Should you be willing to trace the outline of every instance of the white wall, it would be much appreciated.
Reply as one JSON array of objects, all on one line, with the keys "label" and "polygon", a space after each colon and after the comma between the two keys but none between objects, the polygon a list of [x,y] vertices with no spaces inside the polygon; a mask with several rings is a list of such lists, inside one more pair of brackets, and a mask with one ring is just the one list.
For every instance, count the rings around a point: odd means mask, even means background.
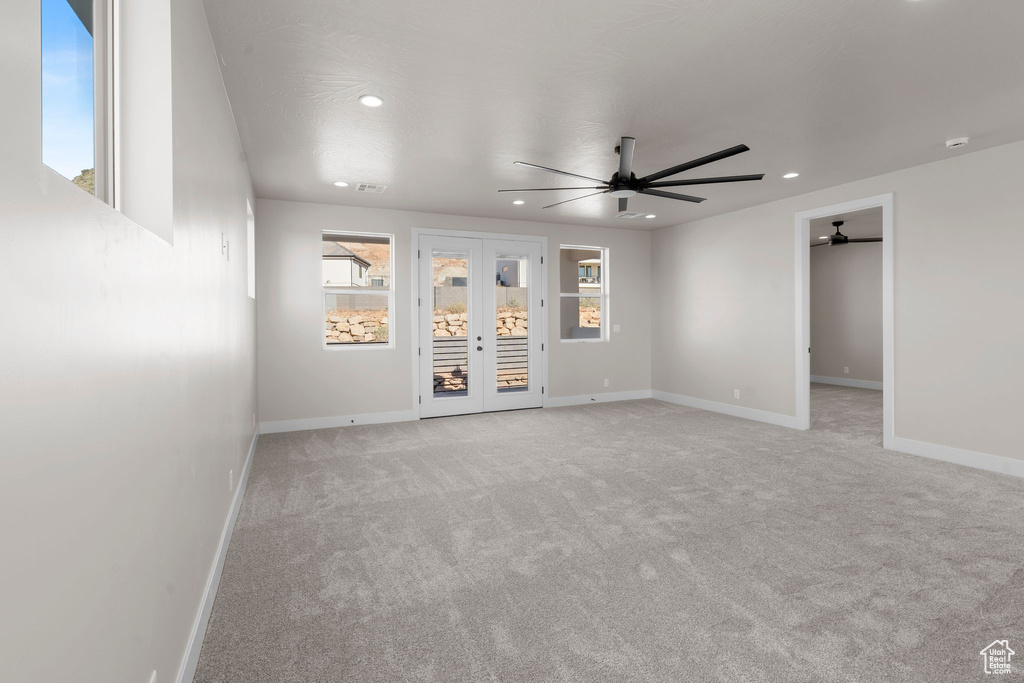
[{"label": "white wall", "polygon": [[[252,191],[200,0],[176,0],[171,12],[173,42],[174,218],[173,244],[134,224],[40,164],[39,0],[11,0],[0,5],[2,79],[0,193],[0,550],[0,680],[13,682],[145,683],[155,668],[161,683],[175,679],[231,501],[228,471],[234,469],[236,482],[252,440],[255,405],[254,303],[246,295],[246,201]],[[220,256],[221,231],[232,240],[232,262]]]},{"label": "white wall", "polygon": [[[1012,458],[1024,458],[1024,443],[1018,426],[1024,371],[1021,341],[1024,337],[1024,268],[1020,265],[1024,246],[1024,197],[1024,143],[1015,143],[655,232],[652,242],[654,311],[652,338],[653,389],[794,416],[795,408],[794,213],[864,197],[895,192],[895,433],[898,437]],[[741,387],[741,400],[732,399],[732,389]]]},{"label": "white wall", "polygon": [[[882,382],[882,243],[853,243],[836,247],[823,246],[810,249],[811,355],[811,376]],[[877,234],[881,234],[882,227],[879,221]]]},{"label": "white wall", "polygon": [[[547,325],[550,375],[547,390],[550,397],[650,389],[650,234],[645,232],[431,214],[260,199],[257,206],[258,331],[261,423],[409,410],[413,409],[410,254],[412,227],[537,235],[548,237]],[[388,318],[397,340],[393,349],[346,348],[324,350],[321,293],[321,232],[327,229],[394,233],[396,247],[394,279],[397,311]],[[559,343],[557,317],[559,244],[609,247],[610,320],[623,326],[607,343]],[[603,378],[611,380],[608,388],[603,387]]]}]

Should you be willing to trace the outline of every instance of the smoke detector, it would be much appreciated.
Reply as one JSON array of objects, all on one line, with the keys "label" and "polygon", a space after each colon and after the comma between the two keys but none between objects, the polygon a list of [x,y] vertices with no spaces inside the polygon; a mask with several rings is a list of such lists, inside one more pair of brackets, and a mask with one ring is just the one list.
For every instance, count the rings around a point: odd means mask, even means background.
[{"label": "smoke detector", "polygon": [[626,211],[618,212],[615,217],[621,219],[635,219],[643,217],[646,214],[636,212]]},{"label": "smoke detector", "polygon": [[969,142],[969,137],[960,137],[947,140],[945,144],[948,149],[954,149],[966,146]]},{"label": "smoke detector", "polygon": [[387,186],[378,184],[366,183],[357,183],[355,190],[356,192],[380,194],[386,191]]}]

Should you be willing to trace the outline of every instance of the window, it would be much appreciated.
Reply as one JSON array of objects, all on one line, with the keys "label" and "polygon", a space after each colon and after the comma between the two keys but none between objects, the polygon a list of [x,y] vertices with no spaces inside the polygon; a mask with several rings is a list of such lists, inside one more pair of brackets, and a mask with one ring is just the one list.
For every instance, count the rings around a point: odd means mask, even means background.
[{"label": "window", "polygon": [[162,239],[173,243],[174,142],[172,112],[171,0],[124,2],[117,0],[40,0],[41,162]]},{"label": "window", "polygon": [[607,248],[562,245],[560,251],[560,316],[561,340],[566,341],[601,341],[607,339],[608,287],[602,273],[607,273]]},{"label": "window", "polygon": [[393,335],[390,314],[394,306],[394,294],[392,278],[392,249],[393,239],[391,235],[324,232],[322,236],[322,282],[324,303],[325,347],[368,346],[391,346]]},{"label": "window", "polygon": [[108,78],[105,71],[110,47],[106,39],[111,32],[107,30],[107,0],[41,0],[41,111],[42,143],[41,156],[43,163],[70,180],[77,186],[105,201],[111,200],[107,175],[110,128],[105,112],[111,111],[105,97]]}]

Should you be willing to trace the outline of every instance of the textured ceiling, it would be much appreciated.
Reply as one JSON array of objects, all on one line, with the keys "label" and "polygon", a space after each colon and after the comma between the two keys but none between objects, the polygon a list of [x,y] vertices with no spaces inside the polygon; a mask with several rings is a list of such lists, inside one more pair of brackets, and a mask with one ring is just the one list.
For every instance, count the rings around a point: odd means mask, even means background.
[{"label": "textured ceiling", "polygon": [[[701,218],[1024,138],[1024,3],[1019,0],[652,0],[430,0],[206,0],[205,4],[257,193],[262,197],[494,217],[649,229]],[[618,166],[613,149],[622,134],[637,138],[634,167],[638,176],[744,142],[752,151],[680,176],[768,173],[764,181],[686,189],[709,200],[699,205],[652,197],[630,199],[630,210],[656,213],[657,219],[615,220],[615,201],[605,195],[542,211],[541,206],[585,192],[532,193],[517,208],[498,188],[572,186],[574,180],[511,165],[516,159],[607,179]],[[374,196],[332,186],[336,180],[388,184],[387,193]],[[973,143],[963,151],[946,151],[945,139],[968,134]],[[385,105],[374,110],[358,104],[358,97],[369,92],[384,97]],[[793,181],[780,178],[791,169],[802,174]]]}]

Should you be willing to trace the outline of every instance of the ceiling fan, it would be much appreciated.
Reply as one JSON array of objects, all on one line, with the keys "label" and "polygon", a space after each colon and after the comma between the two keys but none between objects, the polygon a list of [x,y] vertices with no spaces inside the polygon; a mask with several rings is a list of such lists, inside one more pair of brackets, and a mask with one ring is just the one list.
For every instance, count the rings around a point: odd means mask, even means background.
[{"label": "ceiling fan", "polygon": [[884,238],[880,237],[858,238],[851,238],[841,233],[840,230],[845,221],[833,221],[832,224],[836,229],[836,233],[828,238],[827,242],[821,242],[810,245],[811,247],[824,246],[841,245],[851,243],[859,243],[882,242]]},{"label": "ceiling fan", "polygon": [[658,182],[664,178],[745,152],[750,150],[746,145],[739,145],[639,178],[632,171],[632,167],[635,138],[622,136],[620,145],[615,150],[620,157],[618,171],[607,181],[520,161],[513,162],[519,165],[596,183],[591,186],[576,187],[532,188],[500,190],[498,192],[521,192],[571,190],[599,190],[589,194],[548,205],[545,209],[601,194],[608,194],[618,199],[618,209],[620,213],[627,211],[628,198],[640,194],[644,194],[695,203],[704,202],[705,198],[665,191],[661,188],[761,180],[765,174],[716,177]]}]

